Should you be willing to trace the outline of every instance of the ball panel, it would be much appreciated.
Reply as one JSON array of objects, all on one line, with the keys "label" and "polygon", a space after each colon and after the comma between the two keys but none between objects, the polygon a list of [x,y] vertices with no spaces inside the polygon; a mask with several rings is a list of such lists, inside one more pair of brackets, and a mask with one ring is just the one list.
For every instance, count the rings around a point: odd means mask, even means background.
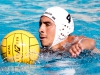
[{"label": "ball panel", "polygon": [[39,45],[35,45],[37,46],[31,46],[30,49],[30,55],[29,53],[30,57],[30,60],[35,60],[33,61],[37,60],[40,50],[39,52]]},{"label": "ball panel", "polygon": [[12,54],[13,50],[12,47],[13,47],[12,43],[15,35],[9,35],[11,36],[5,38],[7,38],[7,45],[6,43],[7,50],[6,48],[7,55],[7,59],[9,62],[8,58],[11,59],[13,59],[12,55],[13,57],[13,52]]},{"label": "ball panel", "polygon": [[[38,44],[38,42],[36,38],[31,38],[30,36],[30,44],[29,42],[30,45],[34,45],[34,46]],[[33,44],[33,43],[34,43],[35,44]]]},{"label": "ball panel", "polygon": [[[4,38],[2,42],[2,45],[0,46],[6,47],[7,43],[7,38]],[[4,43],[5,43],[5,44],[4,45]]]},{"label": "ball panel", "polygon": [[12,52],[14,60],[12,61],[16,61],[15,62],[17,61],[20,62],[22,61],[18,61],[22,59],[22,50],[23,46],[22,39],[22,34],[18,33],[16,33],[14,37],[14,39],[12,43],[13,44],[12,51],[13,49],[13,54]]},{"label": "ball panel", "polygon": [[12,33],[19,33],[24,35],[28,37],[32,37],[35,38],[34,35],[33,35],[30,33],[26,31],[22,30],[16,30]]},{"label": "ball panel", "polygon": [[[6,57],[7,55],[7,48],[6,43],[7,45],[7,39],[5,37],[2,42],[1,49],[2,57]],[[5,43],[5,44],[4,45],[4,43]],[[2,49],[3,49],[3,50],[2,51]]]},{"label": "ball panel", "polygon": [[29,37],[23,34],[22,35],[23,47],[22,54],[23,52],[23,62],[27,62],[25,61],[26,59],[26,57],[28,62],[29,60],[29,56],[28,58],[29,52]]}]

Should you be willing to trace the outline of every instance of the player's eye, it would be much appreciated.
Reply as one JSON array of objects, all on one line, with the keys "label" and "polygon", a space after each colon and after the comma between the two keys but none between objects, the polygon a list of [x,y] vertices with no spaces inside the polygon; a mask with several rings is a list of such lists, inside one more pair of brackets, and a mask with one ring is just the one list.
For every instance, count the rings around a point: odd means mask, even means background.
[{"label": "player's eye", "polygon": [[51,25],[51,23],[49,22],[45,22],[45,24],[47,27]]}]

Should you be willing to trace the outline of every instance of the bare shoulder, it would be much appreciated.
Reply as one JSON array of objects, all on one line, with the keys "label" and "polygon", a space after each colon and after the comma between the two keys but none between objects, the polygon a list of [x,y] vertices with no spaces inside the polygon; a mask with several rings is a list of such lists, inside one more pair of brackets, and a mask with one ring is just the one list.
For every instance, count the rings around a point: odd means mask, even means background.
[{"label": "bare shoulder", "polygon": [[80,38],[78,39],[84,38],[88,38],[85,36],[81,36],[71,35],[68,37],[73,38]]},{"label": "bare shoulder", "polygon": [[87,38],[85,36],[81,36],[71,35],[68,37],[69,42],[76,41],[77,42],[83,38]]}]

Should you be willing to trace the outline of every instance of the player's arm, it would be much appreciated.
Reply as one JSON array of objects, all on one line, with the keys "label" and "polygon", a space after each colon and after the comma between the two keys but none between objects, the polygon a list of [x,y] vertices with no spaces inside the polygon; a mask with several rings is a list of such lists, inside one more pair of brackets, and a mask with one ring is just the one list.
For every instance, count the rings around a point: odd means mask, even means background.
[{"label": "player's arm", "polygon": [[93,50],[95,48],[95,44],[96,44],[95,40],[94,40],[90,38],[85,37],[81,38],[78,42],[80,44],[81,44],[83,50]]},{"label": "player's arm", "polygon": [[93,39],[82,36],[79,36],[77,41],[72,45],[69,51],[72,57],[74,57],[78,56],[81,52],[83,50],[90,50],[94,52],[99,52],[98,48],[97,50],[95,46],[95,41]]}]

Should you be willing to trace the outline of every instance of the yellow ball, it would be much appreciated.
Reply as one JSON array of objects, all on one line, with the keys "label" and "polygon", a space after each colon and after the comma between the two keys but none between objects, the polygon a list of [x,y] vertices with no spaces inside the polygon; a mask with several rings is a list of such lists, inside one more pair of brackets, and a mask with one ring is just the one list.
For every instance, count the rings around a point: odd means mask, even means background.
[{"label": "yellow ball", "polygon": [[35,62],[38,58],[40,50],[39,44],[36,38],[35,37],[35,36],[28,32],[23,30],[17,30],[13,31],[7,34],[3,39],[1,45],[2,55],[3,59],[9,62],[20,62],[30,64],[34,64]]}]

